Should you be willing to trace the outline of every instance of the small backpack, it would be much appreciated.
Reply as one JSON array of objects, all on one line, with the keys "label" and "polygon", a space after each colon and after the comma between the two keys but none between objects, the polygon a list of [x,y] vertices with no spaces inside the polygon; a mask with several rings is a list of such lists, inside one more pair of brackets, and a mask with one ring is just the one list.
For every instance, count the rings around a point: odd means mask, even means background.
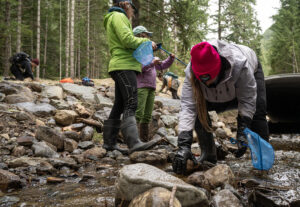
[{"label": "small backpack", "polygon": [[27,54],[23,52],[20,52],[13,55],[13,56],[9,58],[9,62],[12,64],[19,64],[23,61],[27,59],[29,62],[30,60],[30,56]]},{"label": "small backpack", "polygon": [[84,77],[82,80],[82,85],[89,86],[94,86],[94,81],[87,77]]}]

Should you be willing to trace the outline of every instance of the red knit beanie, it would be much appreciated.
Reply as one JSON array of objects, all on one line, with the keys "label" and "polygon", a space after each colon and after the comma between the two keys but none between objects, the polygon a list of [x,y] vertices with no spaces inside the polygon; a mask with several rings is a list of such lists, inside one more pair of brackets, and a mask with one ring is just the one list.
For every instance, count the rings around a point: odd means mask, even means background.
[{"label": "red knit beanie", "polygon": [[38,67],[39,63],[39,59],[35,58],[37,59],[32,59],[31,62],[35,63]]},{"label": "red knit beanie", "polygon": [[209,42],[202,42],[197,44],[192,48],[190,55],[191,53],[191,61],[192,69],[197,79],[201,81],[200,76],[205,75],[209,75],[210,79],[214,79],[219,73],[221,68],[221,59],[218,53]]}]

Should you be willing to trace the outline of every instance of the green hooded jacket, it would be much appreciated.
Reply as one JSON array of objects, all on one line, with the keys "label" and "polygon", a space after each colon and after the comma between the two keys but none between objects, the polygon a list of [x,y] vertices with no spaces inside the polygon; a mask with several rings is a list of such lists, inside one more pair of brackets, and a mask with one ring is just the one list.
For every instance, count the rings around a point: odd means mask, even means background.
[{"label": "green hooded jacket", "polygon": [[105,27],[108,39],[108,44],[110,49],[111,59],[109,63],[109,67],[108,72],[120,70],[132,70],[136,71],[141,72],[141,65],[132,55],[135,49],[139,47],[143,42],[150,41],[146,38],[141,38],[135,37],[133,33],[131,24],[129,20],[125,14],[124,14],[122,9],[117,7],[116,9],[110,9],[110,12],[104,18],[104,27]]}]

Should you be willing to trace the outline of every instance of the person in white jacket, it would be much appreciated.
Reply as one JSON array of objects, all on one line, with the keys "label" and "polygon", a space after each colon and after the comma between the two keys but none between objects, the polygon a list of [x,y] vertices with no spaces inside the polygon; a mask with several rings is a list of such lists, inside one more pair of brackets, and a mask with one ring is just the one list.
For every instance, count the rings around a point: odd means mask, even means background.
[{"label": "person in white jacket", "polygon": [[[183,84],[181,100],[181,110],[179,116],[179,123],[178,150],[173,161],[173,169],[175,173],[184,174],[186,170],[186,163],[188,159],[198,162],[207,161],[213,163],[217,162],[216,150],[211,127],[211,121],[207,111],[216,111],[217,113],[236,108],[238,109],[237,126],[237,140],[238,148],[235,153],[236,158],[243,156],[247,149],[243,143],[247,144],[247,140],[242,131],[247,127],[257,133],[263,138],[268,141],[269,137],[269,132],[266,117],[266,94],[263,71],[261,66],[254,51],[246,46],[229,43],[223,41],[215,40],[211,42],[202,42],[194,46],[191,51],[191,61],[185,71],[186,77]],[[196,132],[201,150],[201,155],[197,160],[191,152],[191,146],[193,138],[192,133],[194,128]]]}]

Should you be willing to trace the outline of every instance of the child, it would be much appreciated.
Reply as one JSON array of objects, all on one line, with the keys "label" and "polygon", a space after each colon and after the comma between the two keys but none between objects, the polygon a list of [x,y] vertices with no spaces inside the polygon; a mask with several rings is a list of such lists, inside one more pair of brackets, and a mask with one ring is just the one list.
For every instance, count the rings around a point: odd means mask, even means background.
[{"label": "child", "polygon": [[[168,68],[172,65],[175,56],[172,53],[168,58],[162,61],[157,57],[155,57],[151,64],[142,67],[142,72],[137,76],[138,98],[138,107],[136,113],[136,117],[137,121],[140,125],[139,130],[140,128],[140,137],[142,141],[148,141],[149,139],[148,132],[149,134],[149,124],[151,120],[154,103],[155,94],[156,86],[156,70],[163,70]],[[142,26],[138,26],[133,29],[134,35],[138,37],[150,38],[152,36],[152,32],[149,32],[146,28]]]}]

